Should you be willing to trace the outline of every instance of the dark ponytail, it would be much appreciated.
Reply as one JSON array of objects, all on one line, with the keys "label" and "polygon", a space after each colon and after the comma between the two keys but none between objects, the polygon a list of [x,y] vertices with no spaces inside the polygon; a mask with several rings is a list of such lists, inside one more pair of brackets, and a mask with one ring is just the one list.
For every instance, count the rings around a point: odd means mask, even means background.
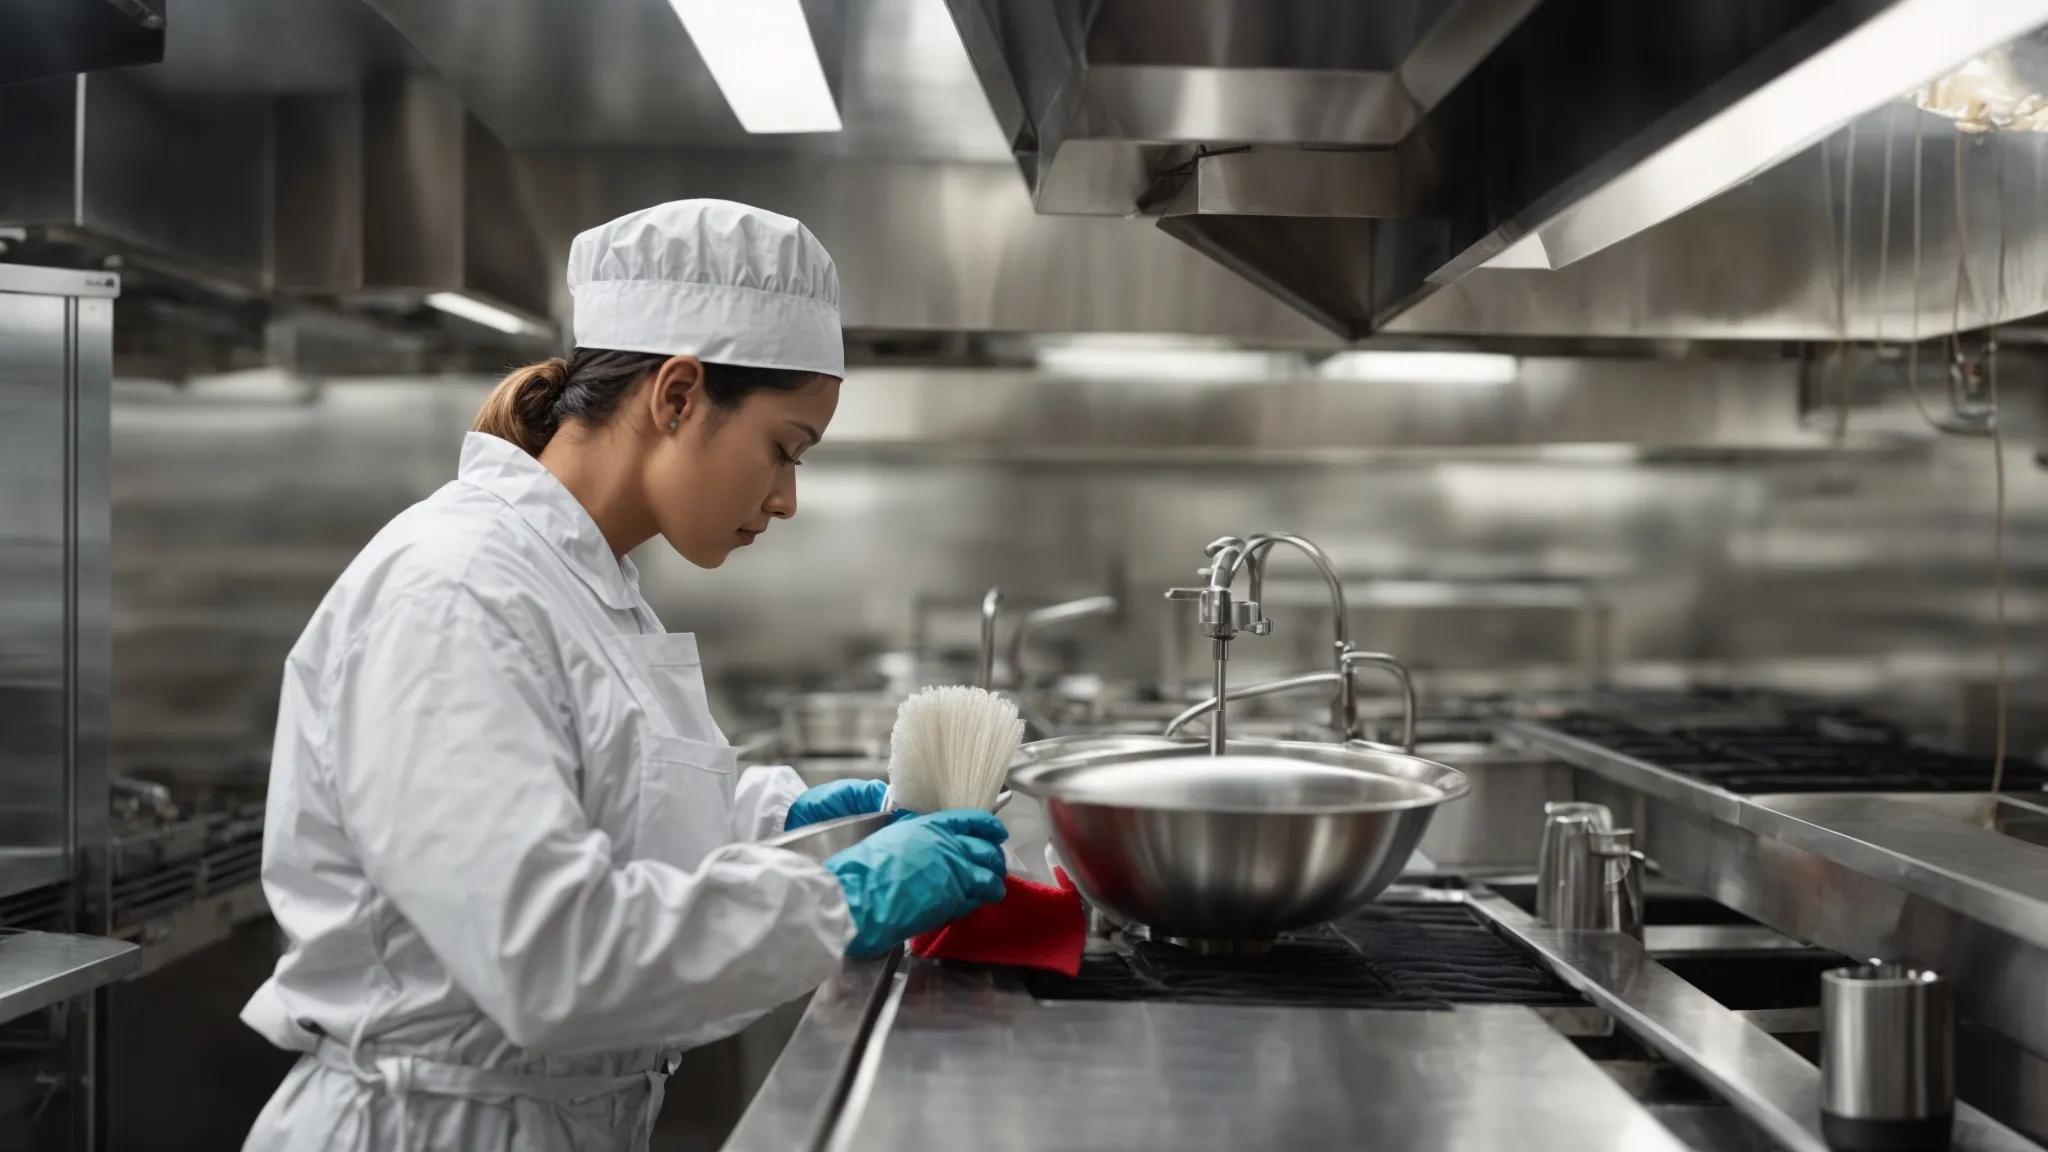
[{"label": "dark ponytail", "polygon": [[[472,430],[498,436],[537,457],[565,420],[572,420],[594,427],[608,423],[631,388],[671,358],[668,354],[631,352],[578,347],[569,360],[555,358],[515,370],[504,378],[480,407]],[[806,388],[821,378],[819,374],[800,370],[748,367],[703,363],[705,395],[720,409],[734,409],[756,391],[794,392]]]}]

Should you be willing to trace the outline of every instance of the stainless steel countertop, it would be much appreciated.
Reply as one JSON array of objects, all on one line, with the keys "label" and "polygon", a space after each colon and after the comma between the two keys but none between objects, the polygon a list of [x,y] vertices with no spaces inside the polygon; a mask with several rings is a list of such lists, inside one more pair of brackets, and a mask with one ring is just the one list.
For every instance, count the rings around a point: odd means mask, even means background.
[{"label": "stainless steel countertop", "polygon": [[1317,1010],[1152,1003],[1038,1002],[985,975],[913,961],[884,1017],[891,1021],[827,1146],[835,1152],[939,1147],[967,1140],[988,1149],[1323,1149],[1333,1148],[1574,1150],[1684,1148],[1649,1113],[1534,1011],[1520,1007],[1464,1007],[1449,1011]]},{"label": "stainless steel countertop", "polygon": [[139,969],[142,951],[136,944],[112,939],[41,932],[0,930],[0,1022],[12,1020],[94,989]]},{"label": "stainless steel countertop", "polygon": [[1571,736],[1538,722],[1513,721],[1502,724],[1501,734],[1549,752],[1578,767],[1661,800],[1810,853],[1997,928],[2036,946],[2048,947],[2048,848],[1983,828],[1974,818],[1987,802],[1983,794],[1819,794],[1742,796]]},{"label": "stainless steel countertop", "polygon": [[[1499,896],[1480,891],[1467,903],[1537,952],[1564,979],[1631,1032],[1719,1094],[1789,1152],[1829,1152],[1820,1127],[1821,1071],[1775,1038],[1750,1014],[1733,1012],[1656,961],[1642,944],[1622,933],[1553,930]],[[2025,1152],[2035,1145],[1958,1099],[1951,1147],[1958,1152]]]},{"label": "stainless steel countertop", "polygon": [[1390,1011],[1129,1003],[1036,1001],[1009,975],[906,959],[898,964],[849,964],[818,993],[794,1037],[726,1146],[730,1152],[802,1149],[831,1152],[934,1147],[970,1140],[993,1149],[1197,1149],[1375,1147],[1427,1149],[1678,1149],[1686,1146],[1536,1011],[1515,1006],[1469,1006],[1447,1011]]},{"label": "stainless steel countertop", "polygon": [[[1038,1002],[1012,975],[913,960],[849,964],[819,992],[790,1044],[727,1145],[728,1152],[865,1152],[973,1141],[993,1149],[1316,1148],[1680,1149],[1701,1133],[1637,1099],[1534,1010],[1511,1006],[1462,1006],[1446,1012],[1357,1010],[1114,1002]],[[1639,943],[1617,934],[1553,932],[1489,891],[1415,890],[1413,898],[1464,901],[1531,946],[1616,1021],[1717,1091],[1785,1150],[1825,1152],[1818,1131],[1819,1071],[1744,1015],[1728,1010],[1657,963]],[[2035,1146],[1959,1102],[1954,1146],[1964,1152],[2016,1152]]]},{"label": "stainless steel countertop", "polygon": [[901,954],[884,959],[845,962],[838,973],[817,990],[784,1051],[777,1060],[726,1145],[727,1152],[787,1152],[818,1149],[831,1132],[824,1126],[853,1077],[884,988],[894,978]]}]

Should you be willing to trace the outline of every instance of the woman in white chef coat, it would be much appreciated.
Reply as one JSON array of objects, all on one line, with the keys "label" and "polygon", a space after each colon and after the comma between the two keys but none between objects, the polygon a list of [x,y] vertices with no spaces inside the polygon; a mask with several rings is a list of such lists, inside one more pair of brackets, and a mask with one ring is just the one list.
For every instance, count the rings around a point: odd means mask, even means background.
[{"label": "woman in white chef coat", "polygon": [[822,246],[796,221],[725,201],[682,201],[637,212],[576,237],[569,262],[576,353],[512,373],[488,399],[462,449],[458,479],[391,521],[351,564],[318,608],[286,663],[270,783],[262,879],[289,948],[242,1018],[278,1046],[305,1053],[250,1132],[247,1149],[643,1149],[676,1051],[721,1037],[823,981],[846,955],[874,955],[1002,895],[1001,825],[986,813],[941,813],[900,821],[826,864],[748,842],[807,821],[880,807],[878,781],[806,790],[789,768],[742,771],[708,711],[694,638],[665,631],[643,598],[628,552],[657,535],[698,566],[714,567],[796,509],[795,468],[832,419],[843,369],[836,270]]}]

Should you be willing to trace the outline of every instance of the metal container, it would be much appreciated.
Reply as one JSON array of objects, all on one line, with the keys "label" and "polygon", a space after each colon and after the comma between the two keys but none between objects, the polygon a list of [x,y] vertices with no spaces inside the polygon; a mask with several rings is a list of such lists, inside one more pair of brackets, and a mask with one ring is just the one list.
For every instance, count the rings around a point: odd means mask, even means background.
[{"label": "metal container", "polygon": [[893,694],[858,692],[817,692],[801,694],[790,699],[781,706],[781,733],[789,755],[800,757],[832,757],[836,756],[887,757],[890,736],[902,698]]},{"label": "metal container", "polygon": [[1536,917],[1559,929],[1596,930],[1601,924],[1601,891],[1603,870],[1592,851],[1592,833],[1612,830],[1612,812],[1602,804],[1578,802],[1551,802],[1544,805],[1545,823],[1539,849]]},{"label": "metal container", "polygon": [[1851,1152],[1939,1152],[1949,1147],[1954,1105],[1954,1028],[1951,986],[1935,972],[1902,965],[1875,962],[1864,966],[1835,969],[1822,974],[1822,1132],[1831,1147]]},{"label": "metal container", "polygon": [[1633,849],[1633,831],[1628,828],[1593,832],[1590,837],[1590,849],[1600,876],[1596,930],[1623,933],[1640,941],[1643,936],[1643,901],[1640,870],[1642,856]]},{"label": "metal container", "polygon": [[1454,769],[1403,754],[1348,746],[1259,740],[1233,740],[1224,756],[1208,756],[1206,744],[1185,743],[1118,754],[1069,743],[1071,755],[1037,760],[1012,769],[1011,786],[1043,801],[1058,852],[1083,895],[1119,919],[1146,926],[1152,934],[1206,950],[1257,950],[1283,932],[1335,918],[1371,900],[1401,873],[1439,805],[1465,795],[1470,783]]},{"label": "metal container", "polygon": [[1544,825],[1529,818],[1548,803],[1573,796],[1572,769],[1561,763],[1506,744],[1470,741],[1423,742],[1414,752],[1421,757],[1456,768],[1470,780],[1473,789],[1466,800],[1439,813],[1420,848],[1441,867],[1454,872],[1534,872],[1539,862]]}]

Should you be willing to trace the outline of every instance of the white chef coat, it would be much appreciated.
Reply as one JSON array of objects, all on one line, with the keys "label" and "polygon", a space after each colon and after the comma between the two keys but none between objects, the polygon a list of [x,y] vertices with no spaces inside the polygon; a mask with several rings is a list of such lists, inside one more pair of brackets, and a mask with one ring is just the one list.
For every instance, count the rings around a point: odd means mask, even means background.
[{"label": "white chef coat", "polygon": [[464,442],[458,479],[390,522],[349,566],[317,610],[286,663],[270,780],[262,874],[267,898],[291,945],[242,1018],[278,1046],[306,1053],[252,1128],[246,1149],[642,1149],[660,1101],[662,1064],[677,1050],[725,1036],[832,974],[855,930],[835,876],[800,855],[743,842],[778,831],[801,783],[790,768],[740,771],[709,712],[693,636],[666,633],[640,594],[633,564],[617,558],[579,502],[537,461],[503,440],[472,432]]}]

